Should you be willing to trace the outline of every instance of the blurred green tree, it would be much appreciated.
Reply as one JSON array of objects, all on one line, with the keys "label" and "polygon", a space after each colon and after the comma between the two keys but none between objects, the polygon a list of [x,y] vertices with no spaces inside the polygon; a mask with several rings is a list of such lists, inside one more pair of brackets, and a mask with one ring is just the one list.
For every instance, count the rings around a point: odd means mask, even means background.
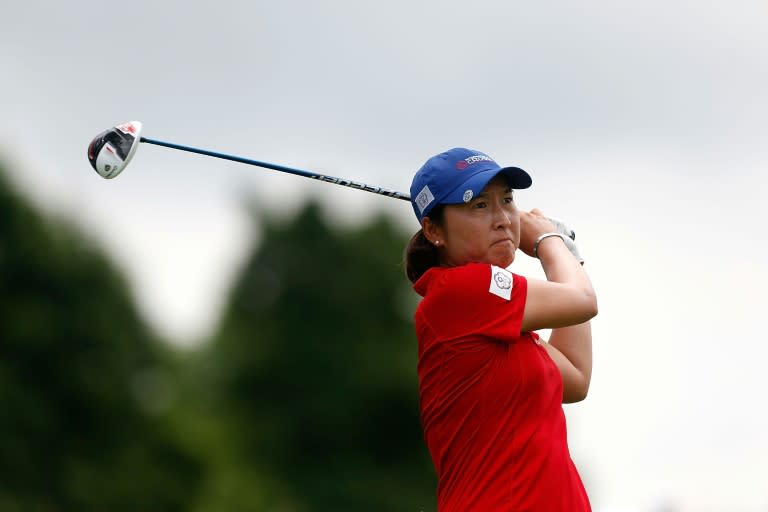
[{"label": "blurred green tree", "polygon": [[0,411],[0,511],[185,511],[201,473],[200,463],[180,447],[160,413],[173,390],[167,370],[170,354],[148,331],[138,315],[124,281],[103,254],[66,223],[51,220],[35,210],[11,189],[0,167]]},{"label": "blurred green tree", "polygon": [[295,512],[353,510],[378,511],[424,511],[434,509],[434,477],[419,425],[416,371],[416,346],[411,317],[417,300],[399,264],[406,238],[382,215],[361,227],[347,230],[330,227],[317,204],[310,203],[291,221],[266,220],[261,244],[243,267],[212,342],[201,350],[188,368],[186,395],[181,401],[183,430],[208,461],[210,471],[202,488],[196,512],[251,510]]}]

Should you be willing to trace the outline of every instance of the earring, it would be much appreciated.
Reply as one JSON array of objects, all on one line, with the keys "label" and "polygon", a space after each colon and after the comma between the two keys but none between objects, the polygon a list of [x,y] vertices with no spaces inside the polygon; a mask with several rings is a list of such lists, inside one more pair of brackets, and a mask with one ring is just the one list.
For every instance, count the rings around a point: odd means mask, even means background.
[{"label": "earring", "polygon": [[437,240],[435,242],[434,240],[434,245],[437,246],[441,243],[439,242],[441,241]]}]

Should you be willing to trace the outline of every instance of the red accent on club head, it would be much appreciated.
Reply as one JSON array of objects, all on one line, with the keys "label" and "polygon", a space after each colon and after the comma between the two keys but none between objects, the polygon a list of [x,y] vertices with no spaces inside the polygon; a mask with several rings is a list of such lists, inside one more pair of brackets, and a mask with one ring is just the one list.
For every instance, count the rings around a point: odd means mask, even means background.
[{"label": "red accent on club head", "polygon": [[124,132],[128,132],[135,135],[136,134],[136,130],[135,126],[131,123],[124,123],[126,124],[119,125],[117,128]]}]

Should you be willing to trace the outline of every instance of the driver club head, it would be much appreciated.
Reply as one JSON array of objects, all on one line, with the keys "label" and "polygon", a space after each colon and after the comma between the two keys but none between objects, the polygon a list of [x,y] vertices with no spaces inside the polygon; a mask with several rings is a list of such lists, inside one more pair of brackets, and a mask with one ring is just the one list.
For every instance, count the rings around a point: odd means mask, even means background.
[{"label": "driver club head", "polygon": [[94,138],[88,148],[88,158],[92,166],[100,176],[106,179],[111,179],[121,173],[131,160],[139,144],[141,137],[142,123],[138,121],[130,121],[116,126],[101,133]]}]

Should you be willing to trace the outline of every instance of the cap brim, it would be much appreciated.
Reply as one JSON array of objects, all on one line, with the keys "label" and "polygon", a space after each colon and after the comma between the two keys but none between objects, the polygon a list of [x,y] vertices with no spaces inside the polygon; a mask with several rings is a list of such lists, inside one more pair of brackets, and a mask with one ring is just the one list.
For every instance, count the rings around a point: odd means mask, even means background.
[{"label": "cap brim", "polygon": [[[488,183],[499,174],[505,176],[509,184],[512,189],[525,189],[530,187],[532,183],[532,179],[528,173],[522,169],[517,167],[505,167],[500,169],[495,167],[477,172],[471,176],[469,178],[439,201],[439,203],[448,204],[458,204],[467,202],[481,193]],[[471,190],[472,194],[467,192]]]}]

